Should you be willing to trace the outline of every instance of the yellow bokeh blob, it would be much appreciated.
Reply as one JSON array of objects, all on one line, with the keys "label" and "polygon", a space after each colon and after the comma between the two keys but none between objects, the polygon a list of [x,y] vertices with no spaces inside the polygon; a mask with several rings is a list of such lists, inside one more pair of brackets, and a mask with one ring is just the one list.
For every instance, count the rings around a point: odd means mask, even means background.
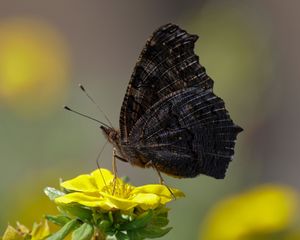
[{"label": "yellow bokeh blob", "polygon": [[201,234],[201,239],[210,240],[239,240],[252,239],[251,236],[255,236],[273,234],[289,229],[293,224],[298,214],[299,199],[297,193],[287,187],[276,185],[263,185],[247,192],[226,199],[217,204],[209,213],[202,227]]},{"label": "yellow bokeh blob", "polygon": [[62,97],[69,77],[70,67],[68,50],[63,37],[60,32],[50,25],[34,19],[17,18],[19,19],[10,19],[0,22],[0,96],[1,102],[11,107],[19,112],[31,114],[34,112],[40,112],[41,108],[52,104]]}]

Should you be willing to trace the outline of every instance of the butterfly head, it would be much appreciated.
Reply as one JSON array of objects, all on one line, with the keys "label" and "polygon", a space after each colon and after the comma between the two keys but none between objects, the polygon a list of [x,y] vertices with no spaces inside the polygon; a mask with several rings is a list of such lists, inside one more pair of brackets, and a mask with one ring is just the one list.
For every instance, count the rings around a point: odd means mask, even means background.
[{"label": "butterfly head", "polygon": [[103,132],[104,136],[106,137],[108,141],[117,147],[119,147],[119,132],[113,128],[109,128],[104,126],[100,126],[100,128]]}]

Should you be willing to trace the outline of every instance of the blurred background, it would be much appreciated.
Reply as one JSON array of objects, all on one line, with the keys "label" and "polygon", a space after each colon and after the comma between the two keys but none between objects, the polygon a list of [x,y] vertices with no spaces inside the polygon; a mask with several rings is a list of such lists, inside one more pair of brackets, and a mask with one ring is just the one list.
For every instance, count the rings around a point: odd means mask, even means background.
[{"label": "blurred background", "polygon": [[[196,51],[210,76],[215,80],[214,91],[223,98],[232,117],[245,130],[238,137],[235,155],[224,180],[217,180],[204,176],[193,179],[175,179],[165,176],[167,184],[178,188],[186,193],[186,198],[171,204],[170,226],[175,227],[164,239],[205,239],[202,233],[205,220],[217,203],[231,196],[266,183],[279,184],[296,192],[300,189],[299,169],[300,109],[297,105],[300,101],[300,70],[299,66],[300,54],[299,1],[260,0],[246,1],[235,0],[139,1],[67,0],[37,1],[0,0],[0,7],[0,206],[0,232],[3,232],[8,222],[14,224],[17,220],[28,225],[40,219],[46,213],[56,213],[54,206],[43,193],[43,188],[47,186],[58,187],[59,177],[67,179],[96,169],[95,159],[105,141],[97,124],[63,110],[62,106],[66,104],[101,120],[106,120],[80,91],[77,84],[82,83],[114,124],[118,128],[119,112],[129,79],[137,58],[147,39],[155,29],[168,22],[176,23],[189,32],[200,35],[196,45]],[[120,162],[118,166],[120,175],[128,175],[133,183],[137,185],[159,181],[154,171],[135,168]],[[107,146],[101,158],[102,167],[111,168],[112,147]]]}]

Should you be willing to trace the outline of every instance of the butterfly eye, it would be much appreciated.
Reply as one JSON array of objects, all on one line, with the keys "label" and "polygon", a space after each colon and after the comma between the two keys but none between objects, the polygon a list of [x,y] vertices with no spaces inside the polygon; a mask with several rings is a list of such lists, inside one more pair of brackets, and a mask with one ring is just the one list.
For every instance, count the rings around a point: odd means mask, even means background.
[{"label": "butterfly eye", "polygon": [[114,133],[113,132],[109,132],[109,137],[111,140],[114,136]]},{"label": "butterfly eye", "polygon": [[110,131],[109,134],[109,139],[114,140],[116,140],[117,136],[117,133],[114,131]]}]

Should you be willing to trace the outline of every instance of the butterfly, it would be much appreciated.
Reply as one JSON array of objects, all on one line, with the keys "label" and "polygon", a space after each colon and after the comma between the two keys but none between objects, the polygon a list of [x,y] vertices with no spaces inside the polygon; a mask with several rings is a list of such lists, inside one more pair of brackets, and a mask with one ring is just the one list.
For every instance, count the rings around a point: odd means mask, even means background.
[{"label": "butterfly", "polygon": [[207,175],[219,179],[224,178],[228,166],[233,157],[237,134],[242,131],[242,128],[234,124],[225,108],[224,101],[213,93],[213,80],[206,74],[206,70],[199,62],[199,58],[194,52],[194,45],[198,38],[197,35],[190,34],[176,25],[172,24],[166,24],[155,31],[149,39],[142,51],[132,74],[121,108],[119,123],[120,130],[105,126],[100,126],[104,134],[117,151],[117,158],[133,165],[144,168],[152,167],[159,171],[175,177],[184,178],[191,178],[201,174]]}]

